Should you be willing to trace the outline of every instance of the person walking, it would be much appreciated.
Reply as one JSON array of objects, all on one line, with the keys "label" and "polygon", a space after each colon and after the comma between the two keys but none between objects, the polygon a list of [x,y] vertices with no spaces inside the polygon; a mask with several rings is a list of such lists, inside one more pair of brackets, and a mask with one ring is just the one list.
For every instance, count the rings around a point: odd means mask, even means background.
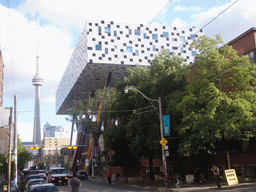
[{"label": "person walking", "polygon": [[107,173],[107,175],[108,183],[111,184],[112,171],[111,173],[110,169]]},{"label": "person walking", "polygon": [[73,177],[70,182],[70,186],[72,190],[70,191],[73,192],[78,192],[79,191],[79,187],[81,187],[81,183],[79,179],[76,177],[76,173],[73,173]]},{"label": "person walking", "polygon": [[218,189],[222,189],[221,188],[219,177],[220,172],[219,168],[215,165],[212,165],[211,171],[213,172],[214,180],[216,182]]}]

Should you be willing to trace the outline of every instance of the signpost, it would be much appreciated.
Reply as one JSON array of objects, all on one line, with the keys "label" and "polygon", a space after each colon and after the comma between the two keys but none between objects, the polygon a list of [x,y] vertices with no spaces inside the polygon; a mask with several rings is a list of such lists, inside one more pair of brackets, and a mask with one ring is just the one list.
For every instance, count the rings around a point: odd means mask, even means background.
[{"label": "signpost", "polygon": [[238,184],[238,180],[236,174],[235,169],[228,169],[224,171],[226,172],[225,173],[228,185],[230,186],[233,185],[237,185]]},{"label": "signpost", "polygon": [[168,141],[163,137],[160,142],[160,143],[164,148],[168,142]]}]

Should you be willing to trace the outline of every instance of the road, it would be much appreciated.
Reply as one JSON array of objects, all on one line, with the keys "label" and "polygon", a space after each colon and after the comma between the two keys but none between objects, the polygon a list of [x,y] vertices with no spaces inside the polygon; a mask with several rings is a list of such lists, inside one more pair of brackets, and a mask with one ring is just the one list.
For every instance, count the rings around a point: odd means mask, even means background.
[{"label": "road", "polygon": [[[81,181],[82,187],[80,187],[79,192],[130,192],[137,191],[137,192],[141,191],[146,192],[151,192],[155,190],[149,189],[145,189],[121,185],[117,185],[113,184],[114,185],[109,185],[105,183],[101,183],[89,180],[83,180]],[[230,187],[225,186],[220,190],[212,186],[210,187],[204,187],[184,188],[178,189],[172,188],[171,190],[166,188],[166,190],[160,190],[163,191],[184,192],[188,192],[186,191],[193,192],[215,192],[219,191],[230,192],[255,192],[256,190],[256,184],[252,184],[250,185],[239,185],[238,187],[234,187],[228,188]],[[71,192],[71,188],[68,186],[57,186],[58,190],[60,191],[67,192]]]},{"label": "road", "polygon": [[[111,184],[111,185],[88,180],[81,180],[81,185],[83,186],[79,188],[79,192],[128,192],[138,191],[148,192],[153,190],[147,190],[139,188],[131,187],[120,185]],[[71,192],[71,190],[70,186],[68,186],[56,185],[56,186],[60,192],[61,191]]]}]

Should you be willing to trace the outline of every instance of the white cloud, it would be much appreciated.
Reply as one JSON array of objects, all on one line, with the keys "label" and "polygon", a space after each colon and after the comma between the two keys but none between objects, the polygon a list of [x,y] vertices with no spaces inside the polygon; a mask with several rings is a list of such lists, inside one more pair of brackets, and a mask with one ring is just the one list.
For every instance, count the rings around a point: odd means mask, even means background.
[{"label": "white cloud", "polygon": [[19,139],[20,137],[21,141],[32,141],[33,139],[33,124],[31,123],[20,122],[18,123],[17,124],[17,132],[19,135]]},{"label": "white cloud", "polygon": [[175,18],[172,22],[171,26],[172,25],[174,27],[182,28],[186,28],[187,27],[187,23],[183,20],[179,18]]},{"label": "white cloud", "polygon": [[157,3],[144,0],[131,0],[128,2],[117,0],[92,0],[75,0],[71,1],[63,0],[46,0],[42,1],[38,0],[27,0],[17,9],[25,14],[37,15],[35,14],[37,13],[48,20],[54,25],[59,26],[66,28],[78,27],[79,29],[83,28],[86,21],[89,20],[103,20],[119,22],[126,23],[145,23],[151,21],[158,13],[168,2],[168,0],[158,0]]},{"label": "white cloud", "polygon": [[[27,97],[33,97],[34,89],[32,85],[32,79],[36,71],[36,64],[37,48],[39,44],[39,64],[40,74],[44,80],[44,84],[48,85],[47,87],[43,86],[43,90],[54,95],[57,85],[63,74],[72,53],[71,44],[72,37],[64,31],[52,26],[41,26],[37,23],[33,21],[29,21],[20,13],[12,9],[8,9],[0,5],[0,24],[1,22],[0,39],[1,45],[3,52],[3,57],[5,66],[4,71],[5,75],[4,84],[4,89],[5,93],[14,92],[20,93]],[[52,89],[54,86],[55,90]]]},{"label": "white cloud", "polygon": [[192,6],[188,7],[184,7],[177,5],[179,6],[174,7],[174,9],[172,10],[177,11],[199,11],[202,9],[200,7]]},{"label": "white cloud", "polygon": [[[252,0],[243,0],[236,3],[219,17],[210,24],[205,28],[205,35],[213,37],[217,34],[221,34],[225,43],[233,39],[238,36],[252,27],[255,27],[255,22],[256,14],[255,9],[256,5],[256,1]],[[231,0],[231,2],[221,6],[215,7],[203,12],[196,14],[192,15],[193,21],[190,26],[196,26],[197,28],[201,28],[209,22],[233,3],[235,2],[235,0]]]}]

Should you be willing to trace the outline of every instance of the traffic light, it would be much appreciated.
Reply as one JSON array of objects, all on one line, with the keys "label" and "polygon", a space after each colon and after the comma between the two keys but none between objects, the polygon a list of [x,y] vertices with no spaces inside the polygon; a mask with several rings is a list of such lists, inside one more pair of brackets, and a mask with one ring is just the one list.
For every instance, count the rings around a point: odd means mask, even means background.
[{"label": "traffic light", "polygon": [[67,146],[68,149],[77,149],[79,147],[75,146]]},{"label": "traffic light", "polygon": [[30,146],[29,149],[40,149],[40,146]]}]

